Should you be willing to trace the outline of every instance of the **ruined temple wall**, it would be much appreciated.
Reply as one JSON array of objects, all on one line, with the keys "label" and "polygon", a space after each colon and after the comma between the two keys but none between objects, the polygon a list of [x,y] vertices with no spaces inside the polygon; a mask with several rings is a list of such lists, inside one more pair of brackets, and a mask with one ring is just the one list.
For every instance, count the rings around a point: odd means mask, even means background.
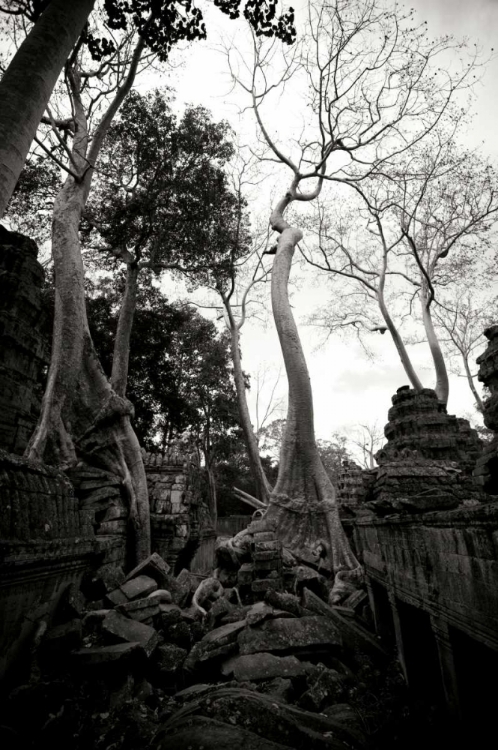
[{"label": "ruined temple wall", "polygon": [[366,583],[378,635],[397,647],[398,656],[409,687],[426,698],[428,691],[437,702],[442,696],[446,707],[456,720],[468,719],[472,703],[466,684],[471,671],[479,685],[492,675],[498,652],[498,497],[482,491],[494,485],[482,482],[482,446],[466,421],[447,415],[432,392],[426,389],[419,393],[402,387],[394,397],[386,430],[387,444],[376,456],[379,466],[353,522],[355,546],[365,572]]},{"label": "ruined temple wall", "polygon": [[40,373],[44,365],[48,364],[47,355],[48,350],[47,339],[43,334],[44,322],[42,303],[43,268],[37,260],[37,248],[35,242],[20,234],[8,231],[0,225],[0,448],[16,454],[22,454],[36,423],[40,405],[40,394],[36,391]]},{"label": "ruined temple wall", "polygon": [[498,649],[498,502],[475,507],[457,509],[452,511],[426,513],[419,516],[396,516],[380,519],[357,519],[355,526],[356,545],[368,579],[382,585],[392,599],[396,598],[423,610],[433,617],[461,630],[494,650]]},{"label": "ruined temple wall", "polygon": [[162,556],[174,569],[179,560],[193,572],[205,573],[211,570],[214,564],[214,552],[216,533],[212,526],[208,510],[201,500],[201,495],[196,484],[195,468],[191,463],[188,456],[175,447],[164,454],[143,453],[148,485],[151,513],[152,549]]},{"label": "ruined temple wall", "polygon": [[42,619],[49,623],[58,601],[65,588],[72,583],[79,584],[85,572],[90,569],[94,559],[95,539],[89,514],[80,507],[70,482],[62,472],[0,451],[0,681],[22,651],[27,649],[37,627]]}]

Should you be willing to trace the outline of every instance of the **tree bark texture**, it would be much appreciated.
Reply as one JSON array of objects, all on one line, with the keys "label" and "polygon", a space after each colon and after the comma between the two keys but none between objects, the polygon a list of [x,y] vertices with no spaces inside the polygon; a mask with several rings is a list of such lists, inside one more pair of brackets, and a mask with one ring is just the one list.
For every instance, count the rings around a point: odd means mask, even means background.
[{"label": "tree bark texture", "polygon": [[484,411],[484,405],[482,399],[477,390],[475,386],[474,380],[470,369],[468,359],[466,355],[462,353],[462,357],[464,365],[465,372],[470,389],[475,399],[477,408],[483,415]]},{"label": "tree bark texture", "polygon": [[95,351],[88,327],[84,289],[84,273],[78,233],[78,229],[85,198],[85,186],[68,177],[55,202],[53,220],[52,247],[55,275],[56,299],[51,363],[39,421],[26,452],[29,459],[65,466],[73,465],[79,461],[110,471],[120,477],[128,502],[135,545],[135,555],[137,562],[150,554],[150,528],[148,496],[145,472],[139,443],[130,422],[133,409],[132,404],[114,391],[104,373]]},{"label": "tree bark texture", "polygon": [[94,5],[96,0],[52,0],[19,48],[0,82],[0,219],[4,214],[25,162],[31,144],[58,77],[77,40]]},{"label": "tree bark texture", "polygon": [[72,151],[73,165],[80,175],[79,179],[68,176],[54,204],[52,231],[52,249],[55,277],[55,309],[52,352],[47,385],[37,426],[26,451],[27,458],[63,466],[73,465],[79,461],[110,471],[120,477],[128,503],[136,564],[150,554],[150,511],[145,471],[139,443],[130,422],[133,411],[131,403],[115,391],[103,372],[90,336],[85,304],[84,273],[79,235],[81,217],[91,186],[93,171],[102,142],[113,117],[132,85],[143,46],[143,40],[139,40],[125,82],[117,91],[89,145],[87,120],[81,100],[79,74],[76,68],[68,75],[72,86],[75,129]]},{"label": "tree bark texture", "polygon": [[212,525],[215,530],[217,526],[217,494],[216,481],[213,470],[209,462],[206,459],[206,471],[208,476],[209,490],[209,509]]},{"label": "tree bark texture", "polygon": [[236,389],[240,419],[247,450],[251,472],[256,486],[256,497],[261,501],[267,505],[271,491],[271,487],[266,477],[261,463],[258,444],[253,430],[247,403],[245,383],[242,369],[239,344],[239,332],[234,321],[230,320],[231,346],[231,352],[234,369],[234,378]]},{"label": "tree bark texture", "polygon": [[407,376],[411,384],[415,390],[420,391],[424,388],[415,371],[403,341],[387,309],[384,299],[382,290],[379,290],[378,297],[379,308],[389,331],[398,353],[401,362]]},{"label": "tree bark texture", "polygon": [[446,406],[449,398],[449,380],[443,354],[434,327],[430,310],[429,297],[426,280],[422,278],[422,288],[421,297],[423,322],[436,373],[436,380],[435,391],[439,401]]},{"label": "tree bark texture", "polygon": [[289,388],[288,414],[281,449],[278,479],[270,499],[270,504],[266,516],[277,520],[277,533],[284,545],[296,553],[309,549],[319,541],[326,541],[328,563],[335,574],[353,579],[361,577],[361,568],[353,553],[340,521],[335,490],[323,466],[316,447],[314,429],[312,391],[307,367],[299,336],[290,306],[288,294],[288,281],[295,247],[302,237],[301,231],[288,225],[283,219],[283,210],[292,198],[288,196],[272,214],[271,224],[280,234],[272,272],[272,308],[286,368]]},{"label": "tree bark texture", "polygon": [[137,299],[139,266],[135,263],[127,264],[126,283],[120,311],[114,345],[111,378],[111,386],[118,395],[124,397],[126,392],[129,364],[130,342]]}]

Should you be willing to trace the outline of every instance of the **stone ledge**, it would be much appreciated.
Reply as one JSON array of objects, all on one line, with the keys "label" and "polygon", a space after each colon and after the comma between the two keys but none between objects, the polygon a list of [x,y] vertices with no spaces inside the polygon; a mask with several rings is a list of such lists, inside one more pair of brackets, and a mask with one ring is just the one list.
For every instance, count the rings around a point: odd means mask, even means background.
[{"label": "stone ledge", "polygon": [[497,524],[498,531],[498,496],[497,500],[470,507],[461,507],[448,511],[431,511],[415,515],[411,514],[395,514],[383,517],[373,516],[357,516],[352,522],[354,526],[366,527],[371,526],[388,526],[392,525],[407,526],[433,526],[437,527],[446,526],[456,527],[472,525]]}]

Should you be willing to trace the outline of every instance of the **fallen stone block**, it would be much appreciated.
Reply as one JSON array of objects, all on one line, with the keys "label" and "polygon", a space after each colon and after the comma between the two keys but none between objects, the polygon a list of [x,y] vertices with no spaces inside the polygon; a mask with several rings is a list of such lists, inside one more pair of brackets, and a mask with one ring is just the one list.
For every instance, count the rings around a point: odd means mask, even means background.
[{"label": "fallen stone block", "polygon": [[265,596],[265,601],[274,607],[288,612],[298,617],[300,617],[306,614],[304,609],[301,605],[298,598],[292,594],[284,592],[280,592],[269,590]]},{"label": "fallen stone block", "polygon": [[361,651],[368,654],[373,657],[384,659],[388,658],[387,654],[380,644],[377,638],[357,622],[350,618],[345,616],[339,612],[340,607],[332,607],[324,602],[312,592],[305,589],[303,593],[303,601],[307,608],[317,611],[335,623],[340,631],[345,646],[355,651]]},{"label": "fallen stone block", "polygon": [[307,674],[307,666],[294,656],[288,656],[280,657],[267,652],[245,655],[240,655],[232,657],[223,663],[221,669],[222,674],[227,677],[233,676],[238,682],[249,681],[268,680],[277,677],[283,677],[287,678],[301,676]]},{"label": "fallen stone block", "polygon": [[116,611],[112,611],[107,614],[102,623],[102,632],[110,639],[120,642],[138,642],[147,656],[150,656],[158,644],[159,640],[158,634],[152,627],[128,618]]},{"label": "fallen stone block", "polygon": [[168,643],[160,646],[156,649],[155,656],[157,666],[160,671],[168,675],[172,675],[176,673],[183,664],[188,654],[187,650],[174,644]]},{"label": "fallen stone block", "polygon": [[186,670],[194,670],[198,663],[223,656],[231,655],[237,648],[237,635],[246,625],[245,620],[221,626],[211,631],[193,646],[185,663]]},{"label": "fallen stone block", "polygon": [[192,593],[192,588],[194,582],[189,571],[184,568],[174,580],[175,581],[174,588],[170,584],[169,588],[172,594],[173,602],[177,604],[181,607],[186,607]]},{"label": "fallen stone block", "polygon": [[158,589],[158,585],[154,579],[145,575],[139,575],[121,585],[120,590],[126,597],[128,601],[146,597],[151,593]]},{"label": "fallen stone block", "polygon": [[160,588],[167,588],[168,575],[170,571],[170,566],[159,554],[154,553],[133,569],[125,578],[125,583],[141,575],[145,575],[155,580],[159,587]]},{"label": "fallen stone block", "polygon": [[319,646],[326,646],[332,648],[338,648],[343,644],[338,628],[326,618],[322,616],[301,617],[303,618],[285,619],[277,619],[267,620],[259,628],[248,628],[242,631],[238,637],[239,646],[241,654],[250,654],[269,651],[289,651],[293,649],[308,648]]},{"label": "fallen stone block", "polygon": [[146,621],[155,617],[160,612],[159,604],[146,597],[122,604],[117,607],[115,610],[137,621],[142,622]]},{"label": "fallen stone block", "polygon": [[132,657],[137,656],[141,651],[141,644],[138,642],[127,642],[110,645],[85,648],[72,652],[71,656],[79,664],[86,666],[96,666],[119,662],[120,663],[128,663]]},{"label": "fallen stone block", "polygon": [[124,593],[118,588],[111,592],[106,595],[105,600],[109,603],[114,607],[128,602],[128,599]]}]

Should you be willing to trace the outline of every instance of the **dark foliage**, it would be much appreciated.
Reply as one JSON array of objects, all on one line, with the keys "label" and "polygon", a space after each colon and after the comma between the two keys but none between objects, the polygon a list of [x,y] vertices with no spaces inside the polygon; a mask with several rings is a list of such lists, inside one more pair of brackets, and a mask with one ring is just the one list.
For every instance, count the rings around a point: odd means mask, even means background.
[{"label": "dark foliage", "polygon": [[[193,0],[103,0],[104,16],[109,28],[128,32],[134,27],[138,30],[144,39],[148,48],[157,54],[160,60],[166,60],[173,44],[183,40],[188,41],[207,38],[206,29],[201,10],[194,5]],[[288,44],[295,40],[294,13],[292,7],[278,17],[276,0],[227,0],[215,0],[215,5],[232,20],[238,18],[242,6],[244,17],[248,20],[256,35],[273,36]],[[48,5],[51,0],[5,0],[1,7],[5,12],[18,15],[24,14],[30,21],[35,22]],[[99,60],[113,53],[116,48],[111,38],[98,36],[90,31],[87,24],[83,34],[83,39],[94,59]]]}]

